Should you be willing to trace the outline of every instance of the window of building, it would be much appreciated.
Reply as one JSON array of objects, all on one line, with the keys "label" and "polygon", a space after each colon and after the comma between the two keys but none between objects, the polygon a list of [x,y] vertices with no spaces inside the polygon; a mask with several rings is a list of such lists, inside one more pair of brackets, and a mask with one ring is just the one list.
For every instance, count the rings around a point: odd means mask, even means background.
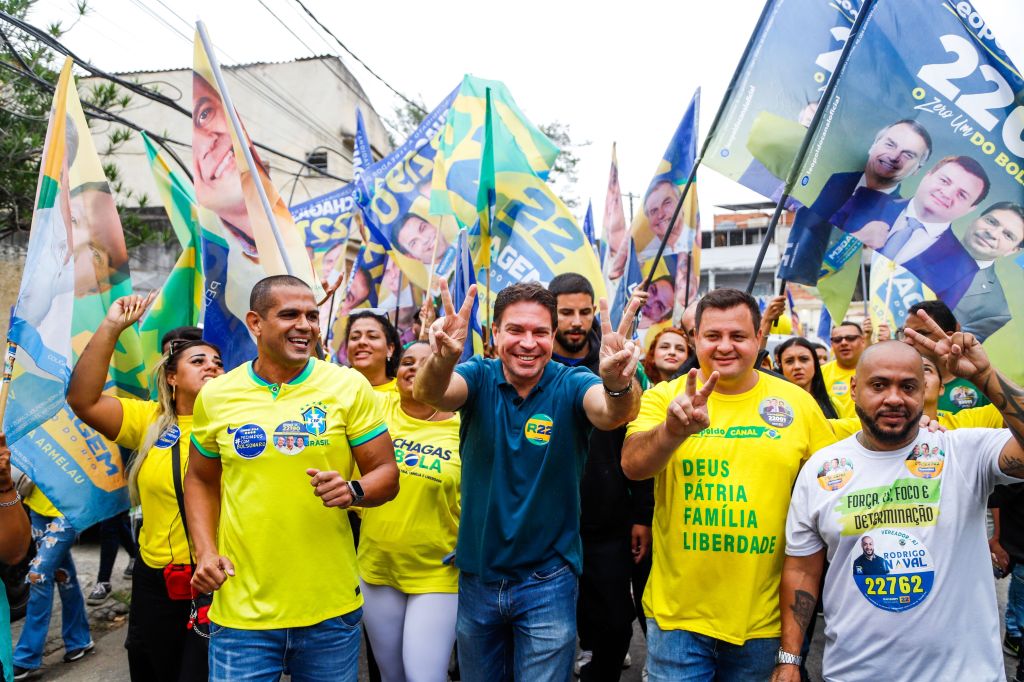
[{"label": "window of building", "polygon": [[306,162],[324,173],[328,172],[328,155],[326,150],[316,150],[306,154]]}]

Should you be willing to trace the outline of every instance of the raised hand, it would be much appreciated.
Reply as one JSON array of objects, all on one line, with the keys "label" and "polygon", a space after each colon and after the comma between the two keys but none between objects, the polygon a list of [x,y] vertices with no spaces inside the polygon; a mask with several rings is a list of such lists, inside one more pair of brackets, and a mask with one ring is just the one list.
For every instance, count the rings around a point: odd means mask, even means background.
[{"label": "raised hand", "polygon": [[602,297],[599,302],[601,317],[602,340],[600,350],[599,373],[606,388],[612,391],[621,391],[632,383],[641,352],[640,346],[627,338],[633,319],[642,302],[639,297],[632,297],[626,307],[618,330],[612,331],[608,302]]},{"label": "raised hand", "polygon": [[906,342],[922,352],[928,353],[936,357],[939,367],[956,376],[970,380],[983,376],[991,367],[991,363],[981,344],[972,334],[959,331],[947,334],[924,310],[917,310],[916,315],[926,325],[927,336],[908,327],[904,330]]},{"label": "raised hand", "polygon": [[467,293],[466,298],[457,314],[445,279],[440,280],[440,292],[445,315],[435,320],[429,327],[429,344],[433,353],[442,359],[454,362],[461,357],[468,333],[473,305],[476,295],[476,284],[472,285]]},{"label": "raised hand", "polygon": [[135,294],[118,298],[111,305],[107,312],[105,320],[113,325],[120,332],[134,324],[139,320],[155,299],[158,292],[154,291],[145,297]]},{"label": "raised hand", "polygon": [[696,386],[698,371],[695,367],[688,373],[684,392],[677,395],[668,406],[665,427],[671,435],[680,438],[685,438],[698,433],[710,425],[710,418],[707,404],[720,375],[716,370],[709,377],[706,383],[698,390]]},{"label": "raised hand", "polygon": [[781,317],[785,310],[786,302],[786,297],[783,295],[778,295],[773,298],[766,307],[762,317],[762,321],[761,325],[762,331],[765,336],[769,335],[774,325]]}]

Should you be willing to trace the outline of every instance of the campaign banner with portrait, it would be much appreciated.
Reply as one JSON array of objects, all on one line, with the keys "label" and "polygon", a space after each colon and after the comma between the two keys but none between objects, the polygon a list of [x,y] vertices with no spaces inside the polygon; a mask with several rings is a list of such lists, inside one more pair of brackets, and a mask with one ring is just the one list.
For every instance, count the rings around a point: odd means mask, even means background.
[{"label": "campaign banner with portrait", "polygon": [[723,103],[713,135],[708,141],[702,163],[766,197],[777,200],[803,137],[831,75],[835,70],[861,5],[861,0],[768,0],[735,73],[732,87]]},{"label": "campaign banner with portrait", "polygon": [[[306,250],[303,233],[295,224],[287,207],[270,180],[265,166],[244,130],[237,134],[225,103],[227,93],[221,92],[210,58],[197,31],[194,44],[192,140],[194,184],[203,241],[203,266],[206,277],[204,312],[204,337],[221,348],[225,369],[232,369],[255,356],[255,347],[244,321],[249,307],[249,294],[255,283],[267,276],[290,273],[309,284],[318,300],[323,297],[323,290]],[[268,202],[273,222],[264,207],[259,187]],[[245,147],[256,166],[250,168]]]},{"label": "campaign banner with portrait", "polygon": [[612,157],[605,203],[603,223],[603,230],[605,245],[605,250],[601,268],[607,273],[607,280],[615,280],[621,278],[624,273],[625,254],[628,249],[628,240],[622,196],[620,188],[616,146],[613,142]]},{"label": "campaign banner with portrait", "polygon": [[872,253],[869,290],[869,310],[874,330],[879,328],[882,323],[886,324],[893,333],[904,325],[910,307],[925,300],[935,299],[934,294],[915,276],[904,267],[878,253]]},{"label": "campaign banner with portrait", "polygon": [[[115,300],[132,292],[127,249],[112,190],[106,178],[75,88],[69,58],[61,73],[50,118],[25,269],[8,338],[19,345],[3,426],[12,451],[12,462],[31,479],[76,528],[85,528],[128,507],[124,474],[124,459],[117,447],[78,419],[63,400],[72,367]],[[107,377],[105,393],[125,397],[148,398],[146,371],[137,328],[132,327],[120,335]]]},{"label": "campaign banner with portrait", "polygon": [[[837,75],[835,87],[799,172],[793,196],[818,217],[911,272],[953,310],[962,327],[981,338],[998,365],[1015,378],[1024,378],[1024,361],[1017,348],[1024,311],[1024,270],[1015,262],[1024,241],[1024,108],[1024,80],[995,40],[992,30],[968,1],[930,0],[912,3],[880,0],[865,4],[863,22]],[[820,229],[814,236],[825,241],[829,232]]]}]

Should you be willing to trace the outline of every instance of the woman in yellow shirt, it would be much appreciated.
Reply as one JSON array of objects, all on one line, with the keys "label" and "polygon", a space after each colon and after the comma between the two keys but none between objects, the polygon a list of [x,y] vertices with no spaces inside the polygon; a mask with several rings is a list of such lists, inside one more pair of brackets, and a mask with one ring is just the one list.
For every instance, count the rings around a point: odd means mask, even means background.
[{"label": "woman in yellow shirt", "polygon": [[399,333],[386,315],[366,310],[353,313],[349,316],[346,329],[346,354],[349,366],[361,373],[377,391],[393,391],[395,387],[395,379],[401,353],[401,343]]},{"label": "woman in yellow shirt", "polygon": [[357,553],[365,605],[364,621],[384,682],[446,680],[449,655],[454,644],[458,595],[458,572],[453,563],[461,507],[460,498],[461,462],[459,451],[459,419],[456,414],[440,412],[412,398],[413,381],[417,372],[430,353],[427,342],[413,342],[402,355],[397,378],[397,391],[380,393],[401,476],[400,494],[390,504],[362,510],[362,536]]},{"label": "woman in yellow shirt", "polygon": [[153,297],[128,296],[116,300],[83,352],[73,372],[66,400],[81,420],[125,448],[137,451],[126,471],[132,503],[141,504],[143,519],[140,538],[140,559],[134,571],[127,641],[130,673],[132,681],[153,680],[175,682],[207,679],[206,640],[187,628],[192,604],[187,575],[193,559],[181,518],[176,489],[187,467],[193,405],[203,384],[224,372],[218,348],[204,341],[176,339],[165,343],[165,354],[156,371],[158,401],[144,401],[103,395],[107,371],[119,335],[141,317]]}]

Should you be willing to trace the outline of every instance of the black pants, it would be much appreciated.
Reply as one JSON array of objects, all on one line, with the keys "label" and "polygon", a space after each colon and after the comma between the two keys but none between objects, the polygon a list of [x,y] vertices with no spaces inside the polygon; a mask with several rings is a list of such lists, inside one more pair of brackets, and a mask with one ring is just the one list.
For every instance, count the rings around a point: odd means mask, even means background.
[{"label": "black pants", "polygon": [[124,512],[118,515],[105,520],[100,525],[101,542],[100,553],[100,561],[97,582],[109,583],[110,581],[119,546],[123,547],[131,558],[136,558],[138,551],[128,512]]},{"label": "black pants", "polygon": [[140,560],[136,563],[133,579],[127,638],[125,645],[128,652],[130,674],[132,682],[205,682],[208,678],[208,640],[187,628],[191,606],[190,600],[172,600],[168,597],[162,569],[152,568]]},{"label": "black pants", "polygon": [[577,627],[582,648],[593,651],[592,661],[581,669],[580,682],[613,682],[619,680],[624,658],[629,649],[635,608],[631,594],[631,581],[633,565],[630,543],[629,527],[622,532],[612,535],[582,536],[583,554],[583,570],[579,582],[579,594],[577,604]]},{"label": "black pants", "polygon": [[642,604],[642,599],[649,576],[652,569],[652,563],[653,545],[648,551],[646,556],[638,563],[633,563],[631,576],[632,584],[632,588],[635,611],[637,617],[642,631],[646,638],[647,632],[646,616]]}]

